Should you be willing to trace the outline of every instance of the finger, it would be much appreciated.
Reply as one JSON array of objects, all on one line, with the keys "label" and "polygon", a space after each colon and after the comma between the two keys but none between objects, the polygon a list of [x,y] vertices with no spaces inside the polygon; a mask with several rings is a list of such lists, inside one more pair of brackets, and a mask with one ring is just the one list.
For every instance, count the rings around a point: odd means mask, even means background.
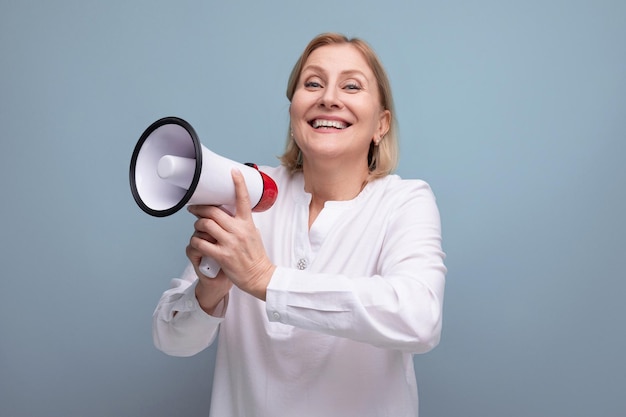
[{"label": "finger", "polygon": [[192,260],[197,260],[199,265],[199,258],[206,256],[211,257],[215,257],[216,254],[219,254],[219,246],[215,243],[213,243],[194,234],[190,239],[188,244],[187,251],[188,256],[193,255],[194,259]]},{"label": "finger", "polygon": [[251,205],[249,193],[246,185],[244,176],[239,169],[233,169],[231,173],[233,181],[235,187],[236,203],[236,217],[247,219],[251,217]]},{"label": "finger", "polygon": [[233,226],[230,222],[233,216],[223,209],[223,206],[197,205],[188,206],[188,211],[196,217],[194,225],[195,230],[218,238],[220,233],[226,230],[231,231]]},{"label": "finger", "polygon": [[191,261],[192,265],[197,269],[199,265],[203,256],[203,254],[190,242],[186,248],[186,254],[187,258]]},{"label": "finger", "polygon": [[189,205],[187,208],[188,212],[195,216],[196,218],[200,218],[203,217],[200,213],[202,209],[203,206],[197,205]]},{"label": "finger", "polygon": [[210,234],[206,232],[195,230],[192,236],[192,237],[196,237],[207,241],[211,243],[216,243],[217,239],[215,238]]},{"label": "finger", "polygon": [[232,225],[227,221],[232,218],[232,217],[223,212],[219,215],[223,216],[222,220],[216,219],[199,218],[199,219],[195,221],[194,226],[195,232],[193,236],[206,240],[210,243],[215,244],[224,244],[231,240],[230,236],[233,229]]},{"label": "finger", "polygon": [[222,210],[215,206],[209,205],[190,205],[187,209],[191,214],[198,218],[210,218],[214,217],[215,213],[222,212]]}]

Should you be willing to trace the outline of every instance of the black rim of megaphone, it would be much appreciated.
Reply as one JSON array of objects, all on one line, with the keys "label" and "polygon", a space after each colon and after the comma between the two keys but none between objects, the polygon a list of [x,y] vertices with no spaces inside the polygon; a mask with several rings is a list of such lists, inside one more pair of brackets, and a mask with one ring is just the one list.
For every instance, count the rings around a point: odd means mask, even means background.
[{"label": "black rim of megaphone", "polygon": [[[198,137],[192,126],[186,121],[178,117],[170,116],[158,120],[148,127],[141,136],[134,149],[131,160],[130,171],[130,181],[132,194],[136,202],[143,211],[155,217],[164,217],[175,213],[185,206],[195,192],[200,178],[202,163],[202,148]],[[196,163],[193,180],[188,190],[181,200],[174,206],[165,210],[155,210],[146,205],[139,194],[137,187],[135,175],[135,169],[138,156],[143,145],[146,140],[154,131],[160,127],[169,124],[175,124],[184,128],[189,134],[193,142],[195,154]]]}]

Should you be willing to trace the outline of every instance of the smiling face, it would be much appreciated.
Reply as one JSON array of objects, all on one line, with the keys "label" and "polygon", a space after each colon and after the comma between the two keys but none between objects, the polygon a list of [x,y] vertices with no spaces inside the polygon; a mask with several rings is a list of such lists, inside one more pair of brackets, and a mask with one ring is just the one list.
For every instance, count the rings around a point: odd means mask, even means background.
[{"label": "smiling face", "polygon": [[382,107],[376,78],[364,57],[357,48],[347,43],[322,46],[314,50],[304,62],[292,100],[290,109],[291,125],[295,141],[302,152],[305,166],[320,161],[330,161],[339,162],[340,166],[352,169],[356,167],[367,169],[367,158],[371,142],[377,142],[389,129],[390,113]]}]

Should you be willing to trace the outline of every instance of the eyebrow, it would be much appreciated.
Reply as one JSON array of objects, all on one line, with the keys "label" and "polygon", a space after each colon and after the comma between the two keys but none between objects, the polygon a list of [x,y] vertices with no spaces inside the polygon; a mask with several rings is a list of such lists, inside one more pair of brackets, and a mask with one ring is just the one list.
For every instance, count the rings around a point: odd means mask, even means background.
[{"label": "eyebrow", "polygon": [[[366,80],[367,80],[367,76],[361,71],[357,69],[348,69],[350,70],[345,70],[340,72],[340,75],[344,76],[348,75],[359,75],[365,79]],[[303,73],[308,70],[318,71],[323,73],[327,73],[325,69],[317,65],[313,64],[305,66],[302,70],[301,73]]]}]

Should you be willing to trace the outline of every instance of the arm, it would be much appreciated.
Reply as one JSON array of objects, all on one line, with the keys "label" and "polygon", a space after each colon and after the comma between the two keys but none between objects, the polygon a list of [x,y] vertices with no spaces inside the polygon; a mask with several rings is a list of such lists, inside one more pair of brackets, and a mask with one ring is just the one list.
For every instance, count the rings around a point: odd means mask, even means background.
[{"label": "arm", "polygon": [[155,346],[166,354],[176,356],[192,356],[207,348],[214,340],[224,316],[228,303],[228,293],[213,309],[213,315],[209,315],[201,308],[196,295],[198,280],[196,273],[191,263],[185,270],[180,279],[173,279],[169,290],[164,292],[153,314],[153,338]]},{"label": "arm", "polygon": [[[438,344],[441,331],[442,306],[446,269],[443,263],[444,255],[441,249],[441,234],[439,214],[434,197],[427,184],[420,182],[417,187],[412,187],[408,194],[388,215],[376,208],[378,216],[386,215],[386,220],[380,224],[369,224],[371,217],[364,217],[361,222],[357,219],[343,235],[355,235],[349,238],[350,248],[341,247],[346,241],[339,242],[336,257],[345,256],[333,273],[328,267],[320,266],[326,273],[280,267],[275,271],[267,290],[267,313],[270,320],[371,344],[380,347],[420,353],[428,351]],[[380,247],[380,253],[373,254],[372,247]],[[374,231],[384,228],[384,234]]]}]

